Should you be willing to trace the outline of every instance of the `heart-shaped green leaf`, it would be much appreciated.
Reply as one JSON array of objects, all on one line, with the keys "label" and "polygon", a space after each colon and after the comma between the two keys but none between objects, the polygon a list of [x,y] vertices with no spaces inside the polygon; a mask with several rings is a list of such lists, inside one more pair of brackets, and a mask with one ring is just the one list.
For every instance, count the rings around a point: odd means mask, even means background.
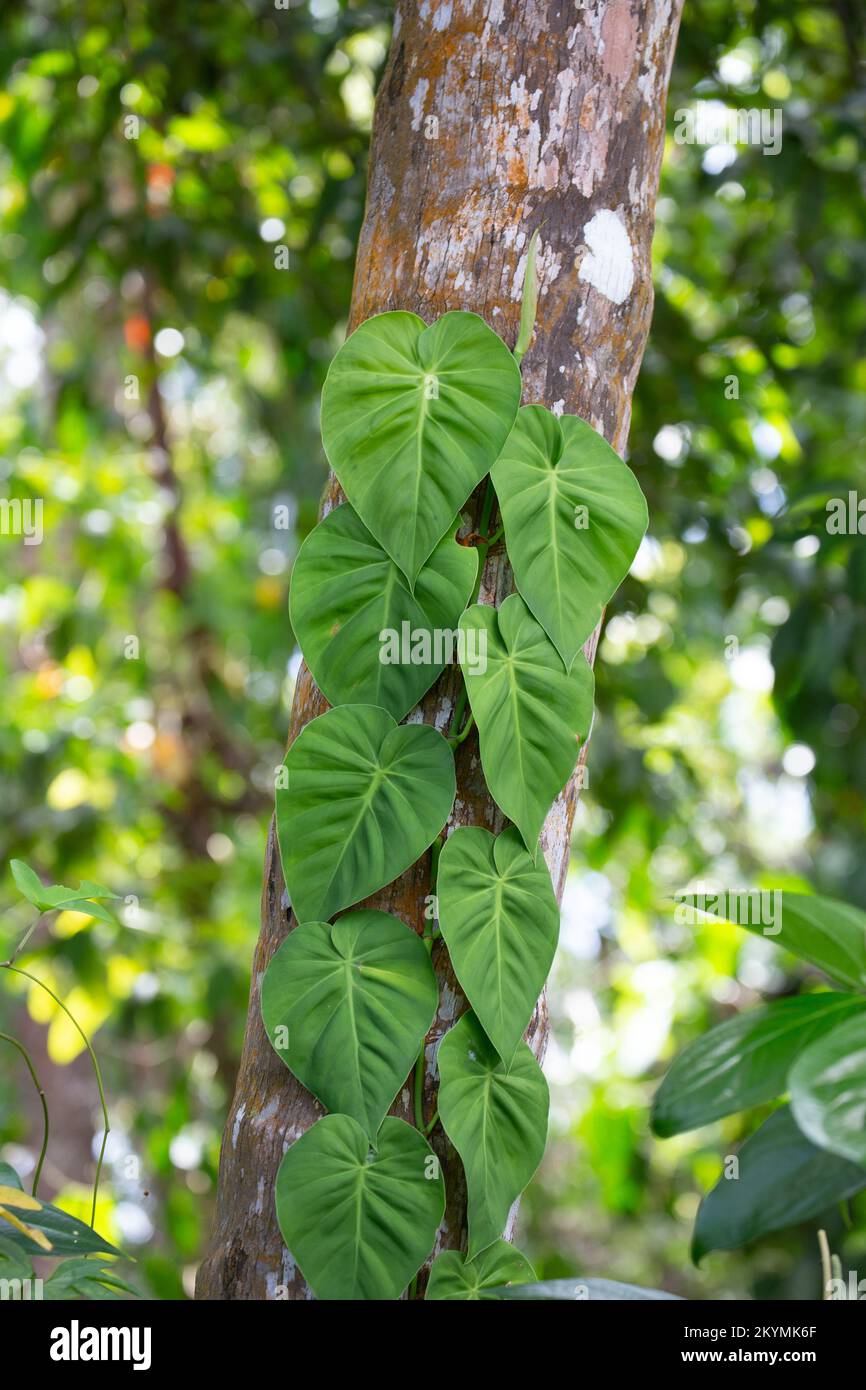
[{"label": "heart-shaped green leaf", "polygon": [[784,999],[732,1018],[697,1039],[677,1057],[663,1081],[653,1104],[652,1125],[656,1134],[665,1137],[703,1126],[718,1118],[777,1097],[787,1089],[789,1068],[805,1048],[856,1011],[866,1016],[866,1001],[855,996],[829,992]]},{"label": "heart-shaped green leaf", "polygon": [[723,1175],[701,1203],[693,1234],[692,1253],[696,1263],[710,1251],[734,1249],[764,1234],[806,1221],[866,1186],[866,1172],[854,1164],[814,1146],[799,1129],[787,1105],[774,1112],[746,1142],[738,1154],[738,1176]]},{"label": "heart-shaped green leaf", "polygon": [[582,653],[567,673],[554,646],[519,595],[511,595],[498,610],[474,604],[459,621],[464,634],[463,669],[470,704],[479,730],[481,761],[490,792],[500,809],[517,825],[531,855],[535,858],[538,836],[548,810],[575,767],[580,744],[588,734],[592,717],[594,683],[592,673]]},{"label": "heart-shaped green leaf", "polygon": [[355,702],[379,705],[399,721],[420,700],[452,657],[457,624],[473,590],[477,569],[477,550],[453,540],[456,521],[420,570],[413,594],[405,577],[348,503],[332,511],[304,541],[293,568],[290,610],[292,625],[309,667],[319,687],[332,705]]},{"label": "heart-shaped green leaf", "polygon": [[567,668],[600,619],[602,609],[627,574],[648,524],[646,501],[631,470],[591,426],[576,416],[557,417],[539,404],[523,407],[491,473],[503,517],[508,553],[519,592],[556,647]]},{"label": "heart-shaped green leaf", "polygon": [[489,1293],[488,1289],[526,1283],[535,1279],[535,1274],[527,1258],[507,1241],[499,1240],[470,1261],[462,1253],[452,1250],[446,1251],[437,1258],[432,1267],[425,1297],[425,1301],[474,1301],[495,1299],[499,1295]]},{"label": "heart-shaped green leaf", "polygon": [[436,1012],[439,991],[429,955],[420,937],[395,917],[377,910],[357,910],[339,918],[333,926],[311,922],[292,931],[272,958],[264,975],[261,997],[262,1016],[272,1045],[297,1078],[331,1111],[349,1115],[363,1126],[372,1143],[395,1095],[411,1069]]},{"label": "heart-shaped green leaf", "polygon": [[440,1075],[439,1114],[444,1128],[464,1164],[468,1192],[469,1256],[470,1260],[501,1236],[510,1208],[531,1178],[543,1155],[547,1133],[549,1098],[547,1083],[535,1058],[526,1043],[520,1043],[507,1070],[473,1014],[467,1012],[442,1040],[437,1054]]},{"label": "heart-shaped green leaf", "polygon": [[378,1134],[378,1152],[372,1150],[362,1128],[348,1116],[330,1114],[317,1122],[288,1149],[282,1161],[276,1181],[276,1212],[283,1237],[317,1298],[325,1300],[396,1300],[431,1250],[445,1207],[445,1191],[438,1160],[423,1135],[400,1119],[386,1118]]},{"label": "heart-shaped green leaf", "polygon": [[326,712],[306,725],[286,754],[287,785],[276,789],[276,823],[285,880],[298,922],[324,921],[390,883],[419,858],[436,837],[450,814],[455,792],[454,757],[445,739],[429,725],[398,725],[386,711],[371,705],[344,705]]},{"label": "heart-shaped green leaf", "polygon": [[351,335],[332,362],[322,395],[322,434],[325,451],[347,497],[364,523],[407,577],[411,585],[475,487],[490,470],[514,422],[521,393],[520,371],[506,346],[478,315],[458,311],[447,313],[429,328],[413,313],[390,312],[369,319]]},{"label": "heart-shaped green leaf", "polygon": [[448,838],[440,856],[437,881],[440,926],[456,974],[476,1016],[503,1061],[509,1062],[527,1025],[550,968],[559,934],[559,912],[544,858],[535,864],[523,845],[519,832],[512,826],[496,837],[480,827],[461,827]]},{"label": "heart-shaped green leaf", "polygon": [[848,1019],[826,1035],[811,1043],[794,1064],[789,1077],[792,1110],[800,1130],[819,1147],[866,1167],[866,1012],[861,1011],[858,1016]]}]

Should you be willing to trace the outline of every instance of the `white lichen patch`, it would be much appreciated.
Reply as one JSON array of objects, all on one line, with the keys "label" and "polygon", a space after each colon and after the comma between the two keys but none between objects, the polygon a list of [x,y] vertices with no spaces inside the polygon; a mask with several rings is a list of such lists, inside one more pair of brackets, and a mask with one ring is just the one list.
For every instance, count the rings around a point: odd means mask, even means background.
[{"label": "white lichen patch", "polygon": [[422,0],[419,10],[420,17],[426,22],[431,23],[433,29],[437,32],[443,32],[451,22],[453,14],[453,0],[448,0],[436,6],[429,0]]},{"label": "white lichen patch", "polygon": [[410,109],[412,113],[411,130],[416,131],[420,130],[423,118],[426,99],[430,84],[428,78],[422,78],[417,83],[409,102]]},{"label": "white lichen patch", "polygon": [[589,249],[582,259],[579,271],[579,279],[588,283],[617,305],[623,303],[630,293],[634,284],[633,250],[627,231],[617,214],[608,209],[600,209],[584,227],[584,241]]}]

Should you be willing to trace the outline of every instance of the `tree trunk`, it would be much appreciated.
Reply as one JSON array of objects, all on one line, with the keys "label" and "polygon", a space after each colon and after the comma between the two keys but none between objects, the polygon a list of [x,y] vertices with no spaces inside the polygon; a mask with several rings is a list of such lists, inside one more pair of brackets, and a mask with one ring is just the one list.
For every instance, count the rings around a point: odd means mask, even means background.
[{"label": "tree trunk", "polygon": [[[540,227],[538,329],[523,363],[524,400],[585,417],[622,453],[626,445],[632,393],[649,329],[652,305],[650,252],[655,198],[664,137],[665,100],[682,0],[588,0],[586,7],[559,0],[399,0],[389,58],[377,100],[371,152],[368,201],[358,254],[350,328],[382,310],[410,309],[430,323],[448,309],[477,311],[511,345],[516,337],[527,246],[533,230]],[[238,1080],[223,1142],[215,1234],[198,1278],[197,1297],[215,1299],[310,1298],[310,1291],[280,1236],[272,1198],[276,1173],[285,1149],[324,1112],[271,1050],[259,1016],[259,985],[268,960],[292,926],[272,826],[266,854],[261,931],[255,955],[248,1021]],[[477,823],[498,832],[504,821],[485,790],[474,732],[457,751],[457,794],[449,826]],[[435,1249],[466,1247],[466,1210],[462,1168],[438,1126],[431,1139],[443,1165],[449,1201]],[[563,891],[579,779],[576,775],[554,804],[542,833],[542,845],[558,897]],[[440,1008],[428,1039],[427,1114],[433,1113],[435,1048],[466,1006],[441,940],[432,953],[441,988]],[[430,870],[429,855],[369,901],[421,931]],[[423,719],[446,731],[461,677],[449,667],[420,706]],[[302,667],[293,708],[288,742],[328,705]],[[501,543],[488,556],[479,600],[498,604],[512,589],[511,575]],[[545,1050],[548,1015],[542,998],[526,1036],[538,1056]],[[412,1121],[408,1081],[391,1112]],[[332,475],[323,501],[323,514],[343,499]],[[594,656],[598,633],[586,645],[590,661]]]}]

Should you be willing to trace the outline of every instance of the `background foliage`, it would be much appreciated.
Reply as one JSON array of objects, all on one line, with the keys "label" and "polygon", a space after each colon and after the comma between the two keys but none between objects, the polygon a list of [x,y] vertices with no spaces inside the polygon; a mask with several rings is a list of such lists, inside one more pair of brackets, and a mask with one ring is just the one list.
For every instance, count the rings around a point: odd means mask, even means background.
[{"label": "background foliage", "polygon": [[[95,1036],[113,1112],[108,1177],[100,1204],[102,1230],[138,1255],[136,1283],[162,1298],[189,1295],[211,1218],[219,1139],[240,1049],[274,767],[280,762],[297,658],[286,613],[289,575],[298,544],[312,526],[326,467],[318,438],[318,394],[347,317],[375,83],[387,49],[390,5],[317,0],[282,11],[261,0],[235,6],[135,0],[51,0],[7,6],[0,109],[0,463],[4,496],[44,498],[43,544],[0,537],[0,654],[5,682],[0,737],[5,797],[1,859],[26,858],[49,881],[103,880],[127,899],[120,928],[69,912],[42,926],[26,954]],[[820,1283],[813,1225],[689,1266],[688,1241],[696,1204],[752,1121],[737,1117],[668,1142],[649,1136],[648,1105],[661,1073],[682,1043],[760,998],[792,993],[805,972],[764,941],[724,926],[677,927],[669,897],[700,876],[728,887],[812,887],[866,905],[858,861],[866,788],[862,695],[866,658],[866,551],[861,537],[826,533],[826,499],[865,489],[866,349],[862,30],[855,5],[689,0],[674,69],[668,116],[699,99],[783,111],[783,149],[668,144],[657,213],[655,322],[635,401],[630,460],[650,503],[650,535],[610,612],[597,672],[598,710],[552,989],[552,1144],[524,1205],[521,1241],[542,1275],[601,1274],[695,1296],[815,1297]],[[84,1218],[99,1128],[97,1098],[78,1039],[61,1015],[5,977],[0,995],[0,1027],[28,1040],[48,1091],[54,1129],[44,1191]],[[39,1150],[38,1107],[11,1049],[0,1067],[0,1152],[26,1174]],[[846,1268],[866,1258],[866,1208],[826,1218]],[[0,883],[2,955],[33,918],[6,876]]]}]

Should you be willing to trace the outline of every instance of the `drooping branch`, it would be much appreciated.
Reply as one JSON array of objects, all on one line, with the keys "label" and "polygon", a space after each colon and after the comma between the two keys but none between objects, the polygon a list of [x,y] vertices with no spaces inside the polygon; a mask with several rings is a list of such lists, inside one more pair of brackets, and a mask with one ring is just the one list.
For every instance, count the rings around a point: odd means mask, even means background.
[{"label": "drooping branch", "polygon": [[[368,203],[359,247],[350,328],[378,312],[399,308],[416,312],[428,322],[451,308],[477,311],[512,346],[516,340],[525,263],[531,235],[539,228],[537,331],[523,361],[524,399],[584,417],[622,454],[627,440],[631,400],[653,309],[650,256],[655,198],[663,143],[665,100],[682,0],[588,2],[585,9],[548,0],[401,0],[397,7],[391,51],[378,96],[371,152]],[[200,1271],[197,1294],[204,1299],[309,1298],[309,1290],[279,1234],[272,1201],[275,1175],[285,1149],[321,1115],[321,1107],[290,1075],[268,1045],[259,1014],[259,984],[268,960],[294,922],[288,906],[272,832],[266,856],[261,931],[255,955],[249,1014],[240,1071],[223,1143],[216,1228],[210,1251]],[[498,832],[503,819],[485,791],[474,730],[456,750],[458,789],[450,825],[478,824]],[[425,1113],[434,1110],[436,1044],[466,1006],[440,941],[432,954],[440,984],[440,1007],[426,1044]],[[564,886],[579,779],[577,772],[550,811],[541,841],[558,897]],[[422,931],[429,880],[429,855],[370,901]],[[465,1245],[465,1192],[459,1162],[438,1127],[430,1137],[444,1166],[449,1201],[436,1250]],[[414,715],[446,731],[451,722],[460,676],[449,668]],[[293,704],[289,741],[328,705],[302,667]],[[499,604],[513,587],[502,546],[493,545],[487,555],[480,601]],[[538,1056],[544,1052],[548,1020],[541,1000],[526,1035]],[[392,1112],[412,1120],[411,1082],[407,1079]],[[332,476],[322,504],[325,513],[343,499]],[[594,659],[597,633],[587,643],[587,657]]]}]

